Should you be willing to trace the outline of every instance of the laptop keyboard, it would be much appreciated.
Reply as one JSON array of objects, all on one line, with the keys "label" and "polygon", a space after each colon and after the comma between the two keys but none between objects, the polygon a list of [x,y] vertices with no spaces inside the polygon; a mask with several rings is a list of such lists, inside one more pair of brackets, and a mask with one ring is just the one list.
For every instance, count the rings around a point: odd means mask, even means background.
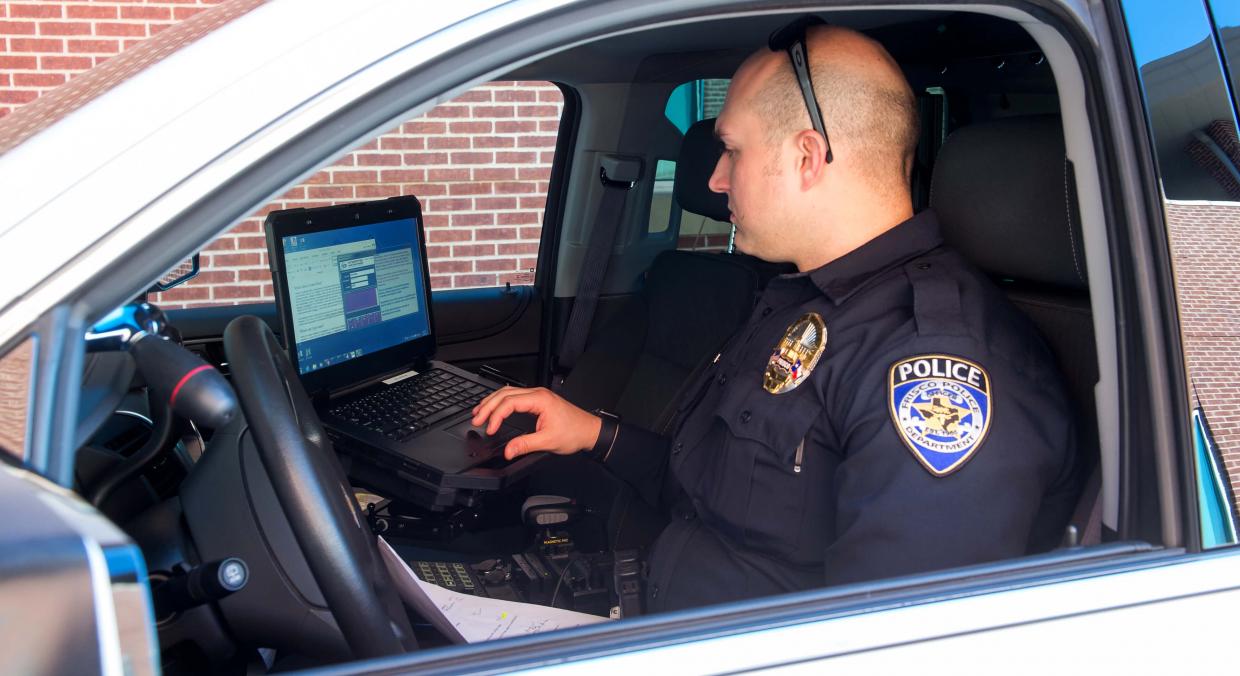
[{"label": "laptop keyboard", "polygon": [[494,390],[441,369],[432,369],[402,381],[398,384],[330,409],[331,414],[397,441],[402,441],[443,420],[470,409]]}]

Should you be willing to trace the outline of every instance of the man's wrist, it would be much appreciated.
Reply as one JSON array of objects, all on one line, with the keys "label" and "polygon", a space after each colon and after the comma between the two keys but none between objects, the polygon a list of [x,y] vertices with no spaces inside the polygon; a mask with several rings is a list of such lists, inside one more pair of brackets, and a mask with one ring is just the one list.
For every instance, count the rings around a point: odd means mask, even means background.
[{"label": "man's wrist", "polygon": [[620,419],[617,415],[602,409],[596,409],[590,412],[599,418],[601,422],[599,433],[593,446],[588,451],[588,455],[604,463],[614,448],[619,431]]}]

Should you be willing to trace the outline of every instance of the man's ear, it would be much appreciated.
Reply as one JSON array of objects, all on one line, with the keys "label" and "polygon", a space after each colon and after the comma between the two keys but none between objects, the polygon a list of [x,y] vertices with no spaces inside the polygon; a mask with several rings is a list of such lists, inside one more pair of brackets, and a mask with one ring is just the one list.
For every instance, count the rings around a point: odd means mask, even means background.
[{"label": "man's ear", "polygon": [[827,165],[825,158],[827,150],[825,139],[817,131],[806,129],[798,133],[794,138],[796,169],[803,190],[811,188],[822,180],[825,174]]}]

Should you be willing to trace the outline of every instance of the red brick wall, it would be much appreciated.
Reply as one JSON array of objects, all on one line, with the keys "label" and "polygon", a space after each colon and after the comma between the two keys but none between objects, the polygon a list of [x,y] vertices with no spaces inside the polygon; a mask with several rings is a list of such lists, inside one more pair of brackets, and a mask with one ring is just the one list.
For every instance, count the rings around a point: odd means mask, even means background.
[{"label": "red brick wall", "polygon": [[418,195],[423,205],[432,287],[438,289],[532,283],[562,98],[558,89],[544,82],[497,82],[478,87],[380,136],[281,196],[208,246],[202,255],[202,273],[190,283],[155,297],[165,308],[271,300],[273,296],[261,219],[273,209],[318,206],[407,194]]},{"label": "red brick wall", "polygon": [[[559,89],[543,82],[498,82],[479,87],[387,132],[281,196],[208,246],[202,255],[202,271],[196,280],[152,299],[168,308],[266,301],[273,297],[261,224],[263,215],[274,209],[317,206],[413,193],[422,199],[433,288],[461,288],[532,283],[550,169],[562,105]],[[0,2],[0,117],[124,49],[222,0],[80,1],[48,0],[41,2]]]},{"label": "red brick wall", "polygon": [[173,24],[220,2],[222,0],[171,0],[155,2],[119,2],[89,1],[69,2],[44,0],[37,2],[0,2],[0,117],[87,69]]},{"label": "red brick wall", "polygon": [[1240,377],[1240,267],[1240,204],[1169,203],[1166,207],[1180,307],[1181,327],[1189,373],[1222,455],[1235,494],[1240,494]]},{"label": "red brick wall", "polygon": [[25,459],[25,438],[31,366],[33,355],[33,340],[28,338],[14,349],[0,357],[0,451],[7,452],[20,459]]}]

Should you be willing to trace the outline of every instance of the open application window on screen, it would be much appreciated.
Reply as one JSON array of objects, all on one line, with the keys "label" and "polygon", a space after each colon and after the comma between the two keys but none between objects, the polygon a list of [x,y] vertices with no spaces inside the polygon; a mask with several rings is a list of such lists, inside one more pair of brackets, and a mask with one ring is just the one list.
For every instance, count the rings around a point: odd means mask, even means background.
[{"label": "open application window on screen", "polygon": [[303,374],[422,337],[429,333],[426,290],[421,286],[421,255],[414,219],[405,219],[345,228],[284,238],[282,242],[299,370]]}]

